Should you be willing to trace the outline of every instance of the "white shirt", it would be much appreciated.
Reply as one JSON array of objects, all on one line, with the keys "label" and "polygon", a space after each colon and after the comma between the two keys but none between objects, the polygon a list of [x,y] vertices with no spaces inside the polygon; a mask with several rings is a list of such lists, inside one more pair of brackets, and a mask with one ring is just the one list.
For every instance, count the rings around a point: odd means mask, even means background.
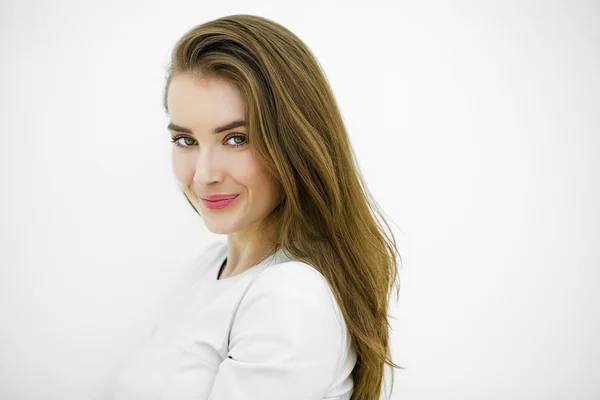
[{"label": "white shirt", "polygon": [[353,390],[352,370],[356,362],[356,352],[351,343],[347,328],[334,296],[325,278],[310,265],[287,257],[281,250],[255,266],[239,274],[217,281],[217,276],[227,254],[227,242],[216,241],[208,245],[181,276],[178,282],[165,297],[157,313],[158,318],[151,335],[127,360],[115,385],[114,399],[215,400],[319,400],[323,399],[348,400]]}]

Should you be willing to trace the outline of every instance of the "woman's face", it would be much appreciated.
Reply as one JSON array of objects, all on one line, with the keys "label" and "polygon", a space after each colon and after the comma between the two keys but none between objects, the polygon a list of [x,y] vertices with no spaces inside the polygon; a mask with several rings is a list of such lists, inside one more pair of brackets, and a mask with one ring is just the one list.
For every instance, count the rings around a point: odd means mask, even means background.
[{"label": "woman's face", "polygon": [[[245,101],[238,88],[226,80],[206,77],[198,78],[185,73],[173,77],[169,88],[167,100],[170,119],[169,132],[176,142],[172,144],[172,160],[174,172],[185,194],[201,215],[209,231],[219,234],[228,234],[241,231],[258,223],[270,213],[279,203],[280,197],[275,184],[268,177],[250,148],[247,126],[242,125],[231,127],[226,127],[236,121],[243,121],[245,116]],[[226,207],[221,209],[211,209],[201,200],[200,196],[216,194],[238,194],[237,198]],[[214,132],[218,127],[224,127],[222,131]]]}]

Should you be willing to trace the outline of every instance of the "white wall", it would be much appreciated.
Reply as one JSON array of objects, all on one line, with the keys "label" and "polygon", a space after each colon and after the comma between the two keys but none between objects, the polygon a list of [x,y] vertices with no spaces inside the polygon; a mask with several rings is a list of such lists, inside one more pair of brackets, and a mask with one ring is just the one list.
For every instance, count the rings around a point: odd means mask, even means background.
[{"label": "white wall", "polygon": [[597,2],[497,1],[327,3],[320,1],[291,3],[283,2],[52,1],[12,1],[0,5],[0,118],[2,125],[0,152],[0,236],[0,397],[4,399],[104,399],[119,363],[144,330],[144,317],[205,241],[214,238],[181,195],[170,167],[170,145],[161,100],[169,52],[180,35],[195,25],[227,14],[250,13],[273,19],[294,31],[315,53],[333,87],[367,182],[384,211],[402,230],[395,229],[404,259],[399,306],[392,311],[394,361],[408,369],[396,372],[392,399],[590,399],[600,397],[600,281],[599,232],[600,70],[600,7]]}]

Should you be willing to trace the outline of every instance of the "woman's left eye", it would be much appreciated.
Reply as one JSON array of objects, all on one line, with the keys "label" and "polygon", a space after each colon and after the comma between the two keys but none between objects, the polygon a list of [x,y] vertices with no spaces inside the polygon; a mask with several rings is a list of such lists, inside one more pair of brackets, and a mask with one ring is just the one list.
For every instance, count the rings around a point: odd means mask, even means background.
[{"label": "woman's left eye", "polygon": [[247,144],[246,135],[239,134],[235,134],[230,136],[226,139],[226,142],[232,139],[234,139],[238,138],[244,140],[242,143],[236,143],[231,145],[234,147],[240,147],[246,144]]},{"label": "woman's left eye", "polygon": [[[185,148],[192,147],[193,145],[186,142],[188,140],[195,142],[195,139],[185,136],[171,136],[171,142],[175,143],[176,147]],[[230,144],[231,147],[241,147],[247,144],[246,135],[238,134],[233,134],[228,137],[225,142],[238,138],[244,140],[242,143],[238,143]],[[185,145],[182,145],[179,141],[180,139],[184,139]]]}]

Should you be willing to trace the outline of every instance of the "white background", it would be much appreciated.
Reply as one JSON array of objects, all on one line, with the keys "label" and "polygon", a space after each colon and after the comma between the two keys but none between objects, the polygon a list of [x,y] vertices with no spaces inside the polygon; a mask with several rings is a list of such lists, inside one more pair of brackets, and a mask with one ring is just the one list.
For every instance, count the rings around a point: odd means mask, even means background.
[{"label": "white background", "polygon": [[205,242],[214,238],[181,195],[171,169],[168,119],[162,108],[162,93],[169,54],[178,37],[195,25],[229,14],[251,13],[273,19],[296,33],[314,52],[332,86],[369,188],[394,226],[403,259],[399,304],[391,310],[393,360],[408,370],[396,371],[392,399],[600,399],[600,192],[600,3],[571,1],[338,2],[214,1],[120,1],[4,1],[0,7],[0,119],[2,126],[0,149],[0,399],[105,399],[119,364],[143,332],[146,314]]}]

